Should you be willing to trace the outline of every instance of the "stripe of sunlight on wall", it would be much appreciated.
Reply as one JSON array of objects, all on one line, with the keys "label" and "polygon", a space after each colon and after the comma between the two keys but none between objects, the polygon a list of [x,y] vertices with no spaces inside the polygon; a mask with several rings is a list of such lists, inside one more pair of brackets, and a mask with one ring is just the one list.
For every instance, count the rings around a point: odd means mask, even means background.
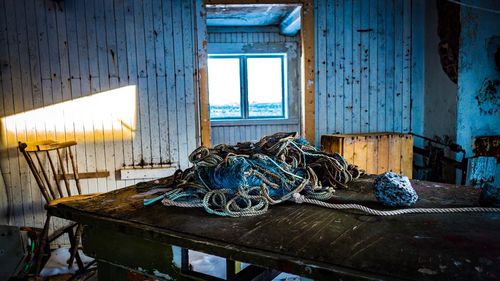
[{"label": "stripe of sunlight on wall", "polygon": [[[82,180],[82,186],[85,191],[109,191],[150,179],[152,174],[123,177],[123,167],[130,168],[127,173],[143,171],[150,168],[158,174],[156,167],[172,166],[185,169],[189,166],[188,155],[199,143],[197,105],[200,85],[198,81],[199,66],[203,64],[203,44],[205,37],[204,26],[202,0],[191,1],[175,0],[170,1],[152,0],[107,0],[89,1],[67,0],[60,7],[53,1],[28,0],[24,1],[6,0],[0,3],[0,118],[18,114],[91,95],[97,97],[106,91],[132,85],[136,88],[134,122],[108,118],[101,122],[95,121],[103,116],[95,113],[95,106],[86,111],[62,111],[47,121],[33,117],[37,122],[7,121],[7,125],[0,125],[4,139],[8,139],[8,149],[0,148],[0,167],[12,208],[10,225],[42,226],[44,217],[43,202],[34,178],[16,148],[18,138],[31,142],[49,139],[60,141],[76,139],[77,164],[81,172],[110,171],[109,177]],[[114,110],[119,107],[120,98],[106,103],[106,110]],[[71,113],[75,118],[82,115],[91,119],[72,121],[66,115]],[[57,121],[57,125],[44,124]]]},{"label": "stripe of sunlight on wall", "polygon": [[[23,158],[19,158],[17,150],[18,142],[36,142],[50,139],[60,141],[75,140],[78,144],[76,148],[76,158],[80,173],[93,172],[103,169],[110,172],[113,182],[115,170],[120,167],[107,165],[106,155],[94,153],[87,153],[86,149],[92,149],[96,146],[113,146],[113,141],[117,138],[121,139],[125,144],[132,145],[132,140],[135,136],[137,115],[137,88],[135,84],[52,105],[0,118],[0,148],[1,152],[0,165],[4,174],[6,183],[10,223],[17,224],[40,225],[39,220],[43,219],[43,200],[40,195],[34,179]],[[116,183],[109,186],[109,181],[105,179],[82,179],[83,193],[103,192],[117,188]],[[20,186],[10,179],[20,176]],[[48,160],[42,157],[44,165],[48,165]],[[2,217],[8,210],[0,210]],[[8,169],[17,167],[19,171]]]}]

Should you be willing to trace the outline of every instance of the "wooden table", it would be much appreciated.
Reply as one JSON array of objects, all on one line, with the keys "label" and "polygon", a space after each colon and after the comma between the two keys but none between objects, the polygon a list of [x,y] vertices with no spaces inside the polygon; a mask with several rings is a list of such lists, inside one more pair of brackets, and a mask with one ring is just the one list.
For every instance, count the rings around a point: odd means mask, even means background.
[{"label": "wooden table", "polygon": [[[500,213],[403,215],[392,217],[382,217],[368,216],[356,211],[339,211],[303,204],[287,203],[270,207],[269,211],[262,216],[239,218],[225,218],[206,214],[203,210],[165,207],[158,203],[150,206],[143,206],[143,198],[136,194],[150,190],[149,183],[120,189],[85,200],[63,203],[48,209],[51,214],[84,224],[83,245],[86,254],[96,258],[102,274],[117,277],[111,273],[117,266],[159,277],[168,276],[179,279],[185,279],[178,265],[173,262],[174,254],[170,245],[174,245],[282,271],[317,279],[331,280],[335,278],[345,280],[357,279],[379,280],[492,280],[500,278]],[[413,181],[413,185],[420,197],[416,207],[445,207],[476,206],[480,190],[468,187]],[[371,193],[372,178],[364,178],[351,184],[348,190],[338,191],[336,202],[356,202],[381,209]]]}]

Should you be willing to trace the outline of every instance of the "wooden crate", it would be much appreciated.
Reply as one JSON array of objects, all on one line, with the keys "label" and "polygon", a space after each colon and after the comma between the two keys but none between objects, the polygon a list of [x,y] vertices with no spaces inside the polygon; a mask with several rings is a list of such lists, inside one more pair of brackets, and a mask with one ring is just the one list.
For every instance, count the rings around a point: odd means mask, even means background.
[{"label": "wooden crate", "polygon": [[367,133],[365,134],[346,134],[324,135],[321,138],[321,150],[331,153],[336,152],[342,155],[348,162],[356,165],[370,174],[379,174],[384,172],[391,171],[405,175],[412,178],[413,148],[413,140],[412,135],[408,134],[394,133]]}]

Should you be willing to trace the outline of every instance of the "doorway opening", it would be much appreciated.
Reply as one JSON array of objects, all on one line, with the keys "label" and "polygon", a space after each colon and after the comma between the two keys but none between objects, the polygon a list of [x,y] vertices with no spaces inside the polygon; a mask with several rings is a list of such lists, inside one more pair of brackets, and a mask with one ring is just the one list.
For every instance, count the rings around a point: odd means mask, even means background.
[{"label": "doorway opening", "polygon": [[[201,110],[206,122],[202,126],[202,135],[209,136],[212,145],[223,143],[233,144],[244,141],[255,141],[266,135],[281,131],[296,131],[304,135],[305,127],[305,92],[313,87],[312,83],[305,83],[307,68],[305,64],[303,34],[304,0],[291,3],[240,4],[235,1],[207,1],[206,8],[207,43],[207,83],[206,96],[201,95]],[[309,54],[307,61],[312,66],[314,60]],[[308,113],[308,117],[313,119],[314,127],[314,116]],[[307,81],[315,81],[311,78]],[[314,107],[314,103],[308,103]]]}]

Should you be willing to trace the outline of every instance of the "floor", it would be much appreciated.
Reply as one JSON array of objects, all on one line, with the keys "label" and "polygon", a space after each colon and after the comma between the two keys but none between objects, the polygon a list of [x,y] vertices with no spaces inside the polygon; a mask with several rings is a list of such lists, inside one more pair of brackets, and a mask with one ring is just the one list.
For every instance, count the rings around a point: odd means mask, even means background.
[{"label": "floor", "polygon": [[[68,248],[59,248],[51,251],[51,256],[47,263],[41,272],[41,276],[45,277],[50,276],[66,274],[70,273],[74,273],[78,268],[75,262],[73,265],[73,267],[68,269],[66,261],[68,260],[70,256]],[[92,258],[88,257],[79,249],[80,256],[85,264],[93,260]]]}]

